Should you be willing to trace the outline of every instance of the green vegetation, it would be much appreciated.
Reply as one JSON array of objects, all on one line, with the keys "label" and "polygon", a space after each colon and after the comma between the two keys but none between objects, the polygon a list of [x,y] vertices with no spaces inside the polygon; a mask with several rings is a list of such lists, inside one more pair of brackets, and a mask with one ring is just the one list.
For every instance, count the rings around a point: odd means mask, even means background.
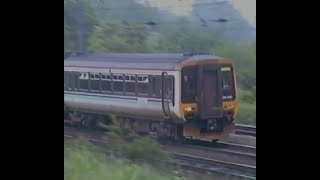
[{"label": "green vegetation", "polygon": [[155,53],[159,52],[180,53],[185,53],[189,52],[196,53],[209,53],[230,59],[235,63],[237,74],[238,85],[241,90],[240,101],[240,108],[237,117],[237,122],[247,124],[255,124],[256,104],[256,42],[252,42],[237,44],[230,42],[223,38],[223,32],[212,29],[207,29],[201,26],[196,25],[187,19],[179,18],[172,19],[171,23],[153,26],[147,25],[137,21],[146,17],[151,17],[155,18],[160,16],[156,9],[144,7],[144,11],[139,11],[138,15],[134,9],[137,8],[142,8],[131,0],[121,1],[123,6],[128,5],[133,8],[126,10],[125,15],[119,16],[111,11],[103,10],[103,8],[113,7],[117,7],[117,3],[110,0],[103,0],[104,4],[99,4],[98,1],[82,0],[64,0],[65,5],[64,12],[65,12],[64,19],[64,52],[82,50],[93,52],[128,52]]},{"label": "green vegetation", "polygon": [[252,104],[243,102],[240,102],[239,107],[239,111],[236,117],[236,123],[251,125],[256,125],[256,104]]},{"label": "green vegetation", "polygon": [[104,147],[107,153],[114,156],[119,157],[123,157],[132,160],[139,160],[143,159],[151,162],[153,160],[165,160],[170,161],[169,155],[161,150],[159,144],[153,139],[149,136],[139,136],[131,130],[123,128],[121,128],[117,125],[113,125],[108,127],[109,131],[104,138],[104,140],[106,143]]},{"label": "green vegetation", "polygon": [[239,107],[239,111],[236,117],[236,122],[241,124],[256,125],[256,93],[255,88],[251,88],[253,89],[251,91],[247,90],[242,90],[240,89],[238,90],[239,94],[240,102]]},{"label": "green vegetation", "polygon": [[156,180],[190,180],[197,179],[201,180],[222,179],[228,179],[228,176],[223,177],[214,175],[197,175],[193,173],[185,172],[177,168],[171,168],[162,163],[158,163],[154,160],[170,161],[169,155],[161,150],[158,143],[150,137],[145,137],[139,136],[132,131],[131,130],[119,128],[116,124],[112,126],[108,126],[109,131],[104,138],[106,145],[98,146],[90,143],[84,139],[64,140],[64,178],[68,180],[85,180],[89,179],[94,180],[147,180],[151,179]]},{"label": "green vegetation", "polygon": [[154,160],[170,161],[169,155],[162,151],[158,143],[150,137],[146,136],[139,136],[132,131],[132,130],[121,128],[117,125],[108,126],[109,130],[103,138],[106,143],[105,145],[99,145],[99,146],[91,144],[86,139],[65,140],[64,157],[64,178],[70,180],[85,180],[89,179],[96,180],[147,180],[151,178],[155,180],[179,180],[186,179],[174,172],[163,164]]},{"label": "green vegetation", "polygon": [[157,180],[164,180],[183,179],[175,176],[165,171],[160,171],[149,165],[137,164],[123,160],[120,160],[116,158],[108,157],[104,156],[101,149],[95,146],[89,144],[84,140],[65,141],[64,160],[64,178],[68,180],[86,180],[90,179],[95,180],[149,180],[152,176],[152,179]]}]

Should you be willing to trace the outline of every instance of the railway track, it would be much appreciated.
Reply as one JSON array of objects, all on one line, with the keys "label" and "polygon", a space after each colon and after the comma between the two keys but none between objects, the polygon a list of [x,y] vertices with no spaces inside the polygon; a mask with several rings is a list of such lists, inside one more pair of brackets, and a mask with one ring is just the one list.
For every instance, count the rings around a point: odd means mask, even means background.
[{"label": "railway track", "polygon": [[[255,147],[246,146],[237,144],[227,143],[221,142],[213,144],[214,143],[204,142],[196,144],[192,144],[192,142],[188,142],[187,144],[175,145],[166,144],[162,144],[163,149],[172,155],[174,162],[163,162],[169,165],[179,167],[185,170],[200,173],[211,173],[223,175],[227,175],[236,179],[255,179],[256,175],[255,174],[256,170],[255,163],[256,154],[255,156]],[[85,137],[92,143],[98,145],[104,142],[91,136],[91,138]],[[74,135],[69,135],[65,134],[64,137],[69,139],[75,137]],[[241,161],[246,161],[246,163],[241,163]],[[87,136],[82,134],[81,136]],[[222,153],[225,156],[221,156]]]},{"label": "railway track", "polygon": [[[255,148],[241,145],[233,144],[228,143],[228,146],[223,143],[219,143],[219,145],[224,144],[225,148],[214,147],[214,148],[200,146],[194,145],[177,145],[173,146],[173,148],[169,145],[165,146],[166,148],[164,149],[171,149],[171,153],[174,149],[176,147],[183,149],[182,148],[192,152],[195,154],[210,154],[208,155],[223,154],[226,158],[230,157],[233,158],[233,162],[235,158],[236,159],[240,162],[244,160],[246,161],[255,162],[250,164],[255,164],[256,158]],[[248,150],[250,151],[245,151]]]},{"label": "railway track", "polygon": [[227,175],[231,175],[236,177],[250,179],[255,179],[256,173],[256,167],[247,165],[218,160],[206,158],[203,158],[195,156],[185,154],[175,153],[171,153],[173,157],[178,164],[192,165],[193,168],[197,169],[201,168],[206,171],[212,173],[222,173]]},{"label": "railway track", "polygon": [[235,127],[235,134],[241,135],[245,135],[252,136],[256,137],[256,126],[244,125],[240,124],[236,124]]},{"label": "railway track", "polygon": [[214,148],[218,150],[218,149],[222,149],[224,151],[230,150],[231,151],[236,151],[240,153],[242,152],[247,153],[255,154],[256,152],[256,147],[252,146],[245,145],[233,143],[225,142],[219,141],[221,142],[213,143],[209,141],[199,141],[189,140],[191,141],[187,141],[186,144],[193,145],[201,146],[203,148]]}]

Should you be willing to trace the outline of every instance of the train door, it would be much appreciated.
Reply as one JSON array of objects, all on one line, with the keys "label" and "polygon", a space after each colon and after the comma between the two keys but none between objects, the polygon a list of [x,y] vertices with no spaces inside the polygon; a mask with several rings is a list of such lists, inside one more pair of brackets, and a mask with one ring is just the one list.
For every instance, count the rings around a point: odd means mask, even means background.
[{"label": "train door", "polygon": [[165,116],[165,118],[169,118],[169,120],[171,116],[170,109],[170,102],[172,102],[171,95],[170,86],[171,88],[171,82],[170,77],[167,72],[163,72],[162,75],[162,87],[161,91],[162,105],[162,109]]},{"label": "train door", "polygon": [[214,65],[207,65],[203,66],[200,66],[198,73],[199,80],[198,83],[198,89],[199,105],[200,117],[203,119],[214,118],[220,116],[221,116],[221,107],[221,98],[219,84],[219,76],[218,69],[219,68]]}]

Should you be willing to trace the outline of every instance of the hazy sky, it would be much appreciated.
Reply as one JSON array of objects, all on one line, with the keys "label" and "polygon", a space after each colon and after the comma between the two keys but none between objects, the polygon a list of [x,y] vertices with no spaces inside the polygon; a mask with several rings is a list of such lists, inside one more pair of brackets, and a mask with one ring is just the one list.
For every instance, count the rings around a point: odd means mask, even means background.
[{"label": "hazy sky", "polygon": [[[158,8],[163,10],[167,10],[178,15],[183,16],[188,15],[191,10],[192,12],[192,5],[198,3],[212,2],[212,0],[211,1],[201,0],[201,2],[198,0],[135,0],[143,4],[147,4],[153,7],[158,7]],[[224,1],[229,1],[249,23],[255,26],[256,8],[256,0],[216,0],[217,2],[221,1],[226,2]]]},{"label": "hazy sky", "polygon": [[256,18],[256,0],[232,0],[232,4],[240,13],[249,23],[255,26],[256,26],[255,20]]}]

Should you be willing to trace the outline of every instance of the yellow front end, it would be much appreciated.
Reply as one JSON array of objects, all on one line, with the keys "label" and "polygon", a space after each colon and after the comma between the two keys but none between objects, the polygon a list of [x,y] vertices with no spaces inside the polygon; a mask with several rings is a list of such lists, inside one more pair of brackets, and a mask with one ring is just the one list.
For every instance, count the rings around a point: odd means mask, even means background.
[{"label": "yellow front end", "polygon": [[[212,66],[214,70],[207,70],[206,72],[222,71],[221,73],[233,71],[228,77],[232,78],[231,82],[229,82],[234,90],[233,98],[227,99],[222,100],[219,106],[212,110],[212,112],[217,110],[218,113],[215,115],[202,118],[198,115],[202,113],[200,113],[198,104],[201,93],[205,92],[208,96],[204,96],[204,98],[212,97],[210,96],[210,92],[215,93],[219,92],[220,84],[217,86],[204,86],[206,87],[210,87],[213,89],[208,92],[205,88],[201,87],[197,91],[197,100],[195,100],[191,103],[180,103],[180,111],[182,115],[184,123],[183,130],[183,137],[190,137],[194,139],[211,140],[218,140],[225,137],[234,132],[234,121],[238,108],[237,88],[234,67],[230,62],[225,60],[219,61],[203,61],[199,63],[190,63],[185,66],[186,70],[188,68],[189,70],[182,71],[182,88],[189,87],[187,86],[188,80],[193,81],[191,80],[197,79],[192,77],[193,73],[191,68],[197,66],[202,66],[200,69],[208,68],[208,66]],[[210,119],[215,119],[216,124],[222,121],[220,126],[219,131],[205,131],[201,130],[205,126],[205,122],[209,123]],[[207,81],[203,81],[204,83],[211,82],[221,82],[219,81],[215,81],[207,75],[210,79]],[[198,71],[194,71],[197,76],[203,72],[199,70]],[[197,88],[203,85],[196,83]],[[202,107],[206,108],[206,104],[202,104]],[[196,87],[194,83],[192,87]],[[182,97],[183,100],[183,94]]]},{"label": "yellow front end", "polygon": [[[222,132],[204,133],[200,133],[200,129],[193,127],[189,125],[184,125],[183,128],[183,136],[185,137],[189,137],[194,139],[209,140],[218,140],[226,137],[230,134],[234,132],[235,122],[234,124],[234,120],[232,123],[224,127]],[[180,109],[183,115],[183,118],[186,123],[189,120],[185,117],[190,117],[190,119],[197,116],[198,108],[197,104],[196,103],[190,104],[180,104]],[[228,114],[234,119],[236,114],[238,110],[238,100],[233,100],[235,101],[226,101],[222,102],[222,106],[224,111]]]}]

